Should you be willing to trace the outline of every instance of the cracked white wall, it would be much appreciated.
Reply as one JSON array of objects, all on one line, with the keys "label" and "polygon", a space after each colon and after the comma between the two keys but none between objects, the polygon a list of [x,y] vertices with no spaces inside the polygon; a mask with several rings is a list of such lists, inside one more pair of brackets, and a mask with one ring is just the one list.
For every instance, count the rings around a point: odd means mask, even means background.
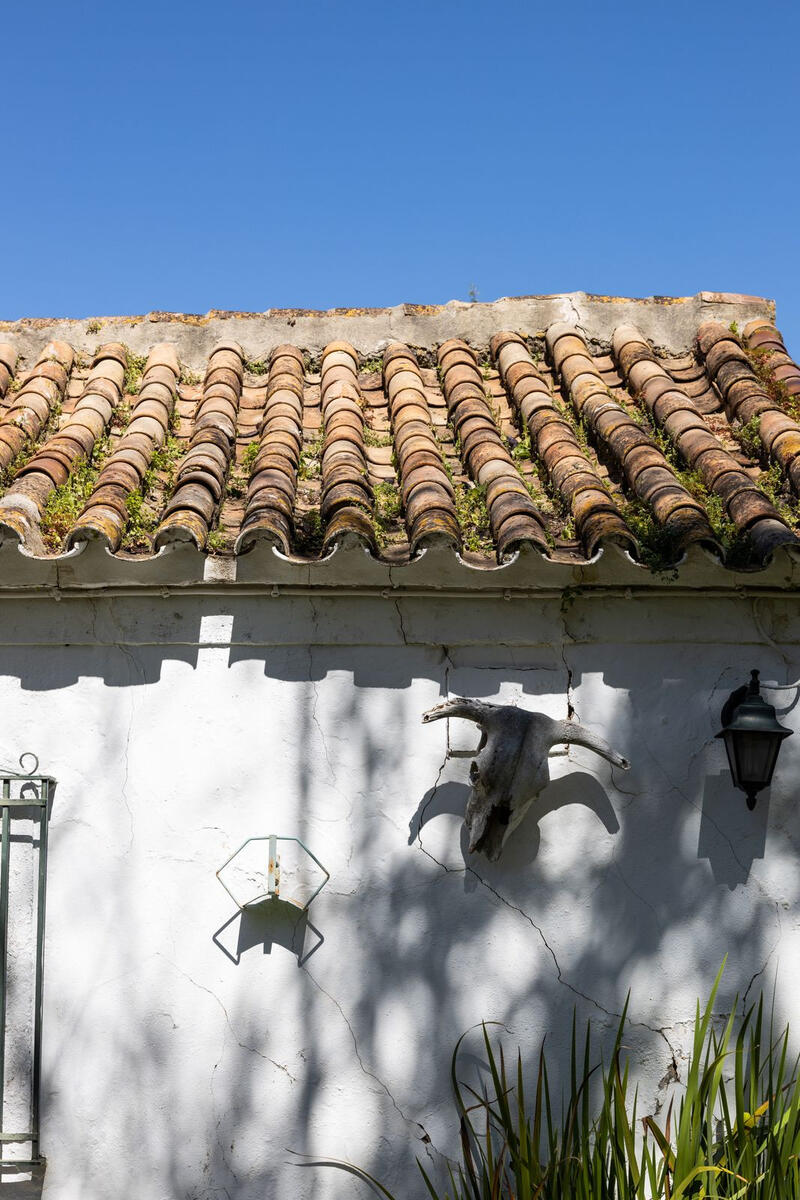
[{"label": "cracked white wall", "polygon": [[[722,702],[755,665],[765,680],[788,684],[800,676],[794,600],[585,596],[569,600],[198,597],[2,602],[2,761],[31,748],[59,781],[52,818],[47,937],[42,1149],[49,1159],[42,1194],[50,1200],[273,1198],[336,1200],[368,1194],[348,1175],[293,1165],[291,1151],[352,1159],[371,1169],[404,1197],[420,1195],[413,1158],[454,1150],[456,1133],[449,1096],[448,1061],[458,1034],[483,1018],[504,1022],[506,1042],[535,1054],[545,1033],[554,1069],[565,1053],[574,1006],[606,1033],[632,990],[630,1045],[645,1109],[655,1110],[681,1083],[693,1008],[728,953],[722,1003],[777,979],[779,1017],[797,1021],[798,737],[785,742],[773,787],[751,814],[730,783],[716,731]],[[626,774],[577,747],[551,762],[553,780],[498,864],[465,859],[462,824],[469,759],[446,757],[446,724],[422,727],[419,715],[449,692],[519,703],[563,718],[570,709],[634,763]],[[332,873],[304,931],[281,910],[240,920],[213,873],[246,836],[273,832],[302,836]],[[452,726],[451,743],[468,747],[476,733]],[[784,710],[797,694],[789,688],[772,694]]]}]

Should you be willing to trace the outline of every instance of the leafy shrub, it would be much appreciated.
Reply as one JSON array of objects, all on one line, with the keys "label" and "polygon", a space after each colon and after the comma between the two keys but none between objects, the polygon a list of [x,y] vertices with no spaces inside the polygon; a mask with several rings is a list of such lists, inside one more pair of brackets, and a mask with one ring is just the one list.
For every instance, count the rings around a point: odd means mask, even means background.
[{"label": "leafy shrub", "polygon": [[[760,1002],[745,1013],[734,1036],[735,1012],[715,1028],[712,1014],[721,971],[703,1012],[698,1003],[684,1093],[676,1105],[671,1100],[661,1125],[654,1116],[638,1117],[636,1089],[631,1092],[628,1063],[622,1056],[622,1039],[627,1017],[627,1002],[609,1061],[592,1064],[591,1029],[588,1025],[580,1054],[574,1019],[569,1090],[558,1116],[554,1115],[544,1051],[539,1054],[533,1096],[526,1096],[521,1053],[509,1071],[502,1046],[493,1046],[486,1025],[482,1026],[488,1085],[480,1092],[458,1080],[458,1061],[463,1035],[453,1053],[451,1073],[460,1137],[460,1158],[448,1166],[448,1179],[442,1191],[419,1162],[428,1196],[435,1200],[707,1200],[793,1200],[800,1195],[800,1091],[797,1060],[788,1062],[788,1028],[776,1036]],[[368,1173],[350,1164],[326,1160],[354,1173],[386,1200],[395,1200],[391,1193]]]}]

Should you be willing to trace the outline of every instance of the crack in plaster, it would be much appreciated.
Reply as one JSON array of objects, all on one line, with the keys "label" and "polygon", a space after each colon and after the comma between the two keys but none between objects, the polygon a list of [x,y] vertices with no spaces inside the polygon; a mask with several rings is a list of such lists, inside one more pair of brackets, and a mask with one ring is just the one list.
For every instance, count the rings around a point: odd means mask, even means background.
[{"label": "crack in plaster", "polygon": [[400,602],[398,598],[394,598],[393,601],[397,614],[403,643],[407,648],[408,644],[407,633],[405,627]]},{"label": "crack in plaster", "polygon": [[[446,874],[470,874],[502,904],[524,918],[536,932],[553,961],[557,982],[607,1016],[619,1020],[623,1014],[608,1009],[597,1000],[570,983],[564,976],[556,954],[542,929],[526,911],[506,898],[483,877],[475,868],[465,864],[463,868],[450,867],[440,861],[423,845],[421,837],[425,813],[435,797],[440,785],[441,777],[447,762],[447,751],[444,757],[431,792],[420,814],[418,831],[415,839],[421,851]],[[628,1020],[633,1027],[643,1028],[661,1037],[674,1057],[675,1051],[665,1032],[665,1027],[656,1027],[640,1021]]]},{"label": "crack in plaster", "polygon": [[582,322],[581,314],[573,299],[572,295],[568,295],[564,297],[567,301],[574,315],[574,325],[586,339],[587,343],[591,342],[591,336]]},{"label": "crack in plaster", "polygon": [[775,941],[771,947],[763,964],[760,969],[753,974],[743,995],[741,1003],[743,1015],[746,1011],[746,1001],[751,989],[756,981],[766,970],[781,940],[782,926],[779,903],[775,901],[775,908],[778,931]]},{"label": "crack in plaster", "polygon": [[[381,1077],[367,1067],[363,1060],[355,1031],[342,1006],[336,998],[322,986],[308,968],[306,964],[302,964],[301,968],[321,994],[325,996],[336,1008],[350,1033],[359,1067],[363,1074],[379,1085],[404,1123],[410,1128],[416,1130],[421,1130],[421,1135],[415,1134],[418,1140],[424,1144],[428,1157],[434,1161],[431,1151],[436,1149],[425,1127],[419,1122],[407,1116],[403,1111],[389,1087]],[[435,1152],[441,1154],[440,1150]]]}]

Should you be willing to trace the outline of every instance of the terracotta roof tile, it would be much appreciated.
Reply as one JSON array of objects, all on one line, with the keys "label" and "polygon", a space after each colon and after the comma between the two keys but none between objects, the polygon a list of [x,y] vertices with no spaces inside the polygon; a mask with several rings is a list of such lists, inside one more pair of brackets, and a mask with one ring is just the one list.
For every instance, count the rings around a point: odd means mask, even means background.
[{"label": "terracotta roof tile", "polygon": [[246,552],[260,539],[277,546],[286,554],[291,552],[294,529],[293,518],[298,468],[303,440],[303,354],[291,345],[281,345],[274,350],[271,356],[264,413],[260,426],[258,450],[253,462],[249,480],[246,509],[241,532],[236,543],[236,553]]},{"label": "terracotta roof tile", "polygon": [[158,344],[151,350],[144,369],[141,388],[133,408],[127,429],[101,470],[95,486],[84,509],[67,538],[67,545],[71,547],[82,541],[101,540],[112,552],[119,549],[128,519],[128,499],[141,484],[155,452],[165,442],[175,406],[180,368],[175,348],[168,344]]},{"label": "terracotta roof tile", "polygon": [[495,335],[491,343],[491,350],[522,421],[529,431],[532,444],[554,486],[564,497],[575,520],[577,532],[587,556],[591,557],[604,540],[614,541],[635,552],[636,542],[616,503],[609,493],[594,466],[582,449],[573,428],[556,407],[549,386],[537,368],[523,338],[513,333],[503,332]]},{"label": "terracotta roof tile", "polygon": [[[154,540],[155,549],[177,542],[193,542],[200,551],[205,547],[209,533],[223,496],[237,431],[237,419],[243,379],[243,351],[236,343],[225,343],[214,350],[210,357],[203,387],[203,396],[194,418],[193,431],[188,450],[178,466],[174,486]],[[172,415],[169,408],[166,420]]]},{"label": "terracotta roof tile", "polygon": [[760,379],[747,353],[734,333],[720,322],[704,322],[698,330],[698,344],[708,370],[724,398],[728,417],[737,420],[743,425],[757,423],[759,436],[767,456],[777,463],[796,495],[800,495],[800,423],[784,411],[780,398],[771,392]]},{"label": "terracotta roof tile", "polygon": [[782,388],[789,397],[800,397],[800,367],[789,356],[780,333],[771,322],[760,319],[746,324],[744,331],[744,341],[746,346],[758,356],[774,382]]},{"label": "terracotta roof tile", "polygon": [[19,389],[0,418],[0,471],[9,471],[31,442],[37,439],[46,426],[52,412],[60,407],[74,358],[74,351],[65,342],[51,342],[45,347],[32,370],[22,377]]},{"label": "terracotta roof tile", "polygon": [[796,535],[788,528],[772,502],[759,489],[744,469],[708,428],[692,397],[670,377],[639,330],[632,326],[621,326],[614,333],[613,348],[621,369],[634,393],[641,398],[655,424],[664,429],[691,470],[696,471],[706,488],[721,498],[728,517],[739,531],[749,535],[759,557],[763,560],[780,544],[799,544]]},{"label": "terracotta roof tile", "polygon": [[63,424],[19,467],[11,484],[0,502],[0,524],[4,531],[41,548],[39,527],[48,499],[54,490],[65,485],[72,471],[80,461],[90,459],[98,441],[104,434],[114,410],[120,402],[126,361],[124,348],[116,343],[98,348],[91,369],[71,413]]},{"label": "terracotta roof tile", "polygon": [[369,481],[365,447],[363,407],[364,403],[357,377],[359,355],[347,342],[332,342],[326,346],[322,356],[320,390],[324,437],[321,462],[322,484],[320,515],[324,529],[324,547],[330,547],[347,534],[369,547],[376,545],[372,520],[373,492]]},{"label": "terracotta roof tile", "polygon": [[433,544],[442,543],[456,547],[460,547],[460,533],[456,511],[454,488],[445,468],[442,452],[436,437],[417,359],[411,350],[403,344],[393,343],[385,351],[383,361],[383,378],[388,400],[398,464],[402,502],[411,554]]},{"label": "terracotta roof tile", "polygon": [[578,418],[584,421],[620,469],[627,485],[637,498],[651,509],[656,519],[671,537],[679,551],[695,541],[717,549],[718,543],[706,513],[701,505],[680,482],[668,461],[651,436],[613,395],[601,375],[582,336],[571,326],[560,322],[547,330],[548,348]]},{"label": "terracotta roof tile", "polygon": [[486,502],[499,560],[524,543],[532,544],[547,552],[548,544],[544,523],[500,434],[487,399],[482,376],[474,353],[466,343],[452,338],[438,348],[438,361],[450,418],[460,441],[462,457],[474,482],[486,490]]},{"label": "terracotta roof tile", "polygon": [[[497,568],[526,546],[558,564],[581,566],[611,544],[650,565],[667,566],[694,544],[737,553],[729,567],[758,570],[781,548],[796,553],[800,486],[800,376],[764,302],[713,295],[676,306],[644,302],[596,303],[594,334],[585,323],[539,320],[536,300],[350,315],[290,313],[297,342],[285,344],[287,317],[215,316],[213,341],[204,322],[183,323],[173,335],[170,316],[128,328],[134,349],[114,341],[93,350],[39,321],[6,328],[0,350],[0,541],[22,543],[28,556],[47,559],[94,539],[118,556],[143,559],[174,545],[242,557],[263,542],[291,564],[328,557],[338,542],[351,544],[389,564],[406,563],[433,546],[457,553],[472,567]],[[69,494],[68,516],[53,526],[53,504]],[[153,327],[176,340],[151,345]],[[732,316],[746,329],[741,341],[729,324]],[[581,311],[572,300],[554,314]],[[326,336],[309,342],[313,322]],[[193,370],[181,368],[177,345]],[[364,321],[374,334],[356,337]],[[763,453],[752,458],[754,435]]]},{"label": "terracotta roof tile", "polygon": [[18,355],[16,349],[9,343],[0,342],[0,399],[5,397],[7,390],[15,371]]}]

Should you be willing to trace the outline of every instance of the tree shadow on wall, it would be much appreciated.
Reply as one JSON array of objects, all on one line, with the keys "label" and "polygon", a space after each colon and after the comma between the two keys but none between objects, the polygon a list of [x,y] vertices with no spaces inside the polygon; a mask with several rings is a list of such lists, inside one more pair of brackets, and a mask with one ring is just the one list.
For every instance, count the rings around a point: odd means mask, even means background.
[{"label": "tree shadow on wall", "polygon": [[[437,1175],[445,1155],[458,1153],[458,1127],[450,1105],[449,1064],[456,1038],[483,1018],[504,1023],[506,1043],[532,1062],[545,1034],[556,1096],[559,1070],[568,1071],[571,1020],[593,1020],[600,1044],[614,1028],[629,988],[633,989],[628,1051],[652,1082],[641,1091],[643,1112],[670,1100],[671,1080],[684,1074],[682,1023],[729,950],[721,1008],[764,961],[775,936],[773,906],[753,902],[752,886],[732,895],[734,867],[725,867],[723,830],[743,863],[764,852],[758,822],[767,823],[762,798],[749,827],[744,803],[723,775],[708,778],[702,755],[689,759],[682,728],[652,727],[662,680],[659,668],[637,665],[626,678],[621,657],[615,661],[615,689],[631,698],[604,711],[603,736],[635,763],[621,790],[603,765],[596,777],[572,759],[527,814],[497,865],[467,854],[461,840],[468,765],[435,786],[444,750],[441,731],[420,732],[420,691],[407,688],[410,669],[394,649],[369,651],[370,687],[355,684],[351,648],[314,653],[304,646],[283,650],[285,676],[301,682],[290,694],[292,731],[291,792],[296,834],[316,847],[330,829],[333,883],[312,906],[328,941],[297,908],[273,899],[261,910],[235,912],[216,933],[211,957],[234,979],[221,1010],[214,967],[197,960],[196,1011],[185,1012],[187,980],[159,961],[159,976],[130,983],[130,1018],[113,1033],[113,1056],[106,1023],[86,1020],[80,1031],[88,1055],[104,1056],[107,1110],[122,1109],[143,1163],[154,1171],[140,1191],[204,1198],[290,1195],[297,1200],[351,1200],[368,1192],[331,1172],[291,1169],[285,1149],[349,1154],[401,1196],[418,1197],[416,1155]],[[527,708],[559,686],[520,655],[522,666],[492,669],[492,685],[520,678]],[[447,695],[449,650],[438,662],[432,652],[419,653],[413,675]],[[449,836],[454,866],[439,864],[425,852],[418,834],[425,829]],[[606,684],[607,648],[581,650],[587,675]],[[130,938],[109,947],[108,976],[127,970]],[[708,722],[703,698],[688,699],[686,719],[702,731]],[[479,1028],[465,1043],[464,1070],[481,1063]],[[172,1085],[169,1070],[182,1070],[193,1089],[189,1105]],[[71,1120],[69,1088],[49,1118]],[[591,705],[582,706],[578,669],[572,682],[580,718],[591,718]],[[297,958],[290,989],[279,969],[286,954]],[[137,896],[119,893],[120,912],[137,913]],[[85,1161],[74,1164],[78,1188],[84,1180]],[[421,770],[430,784],[418,803]],[[125,1164],[110,1163],[114,1183]],[[178,1030],[159,1011],[174,1011]]]}]

